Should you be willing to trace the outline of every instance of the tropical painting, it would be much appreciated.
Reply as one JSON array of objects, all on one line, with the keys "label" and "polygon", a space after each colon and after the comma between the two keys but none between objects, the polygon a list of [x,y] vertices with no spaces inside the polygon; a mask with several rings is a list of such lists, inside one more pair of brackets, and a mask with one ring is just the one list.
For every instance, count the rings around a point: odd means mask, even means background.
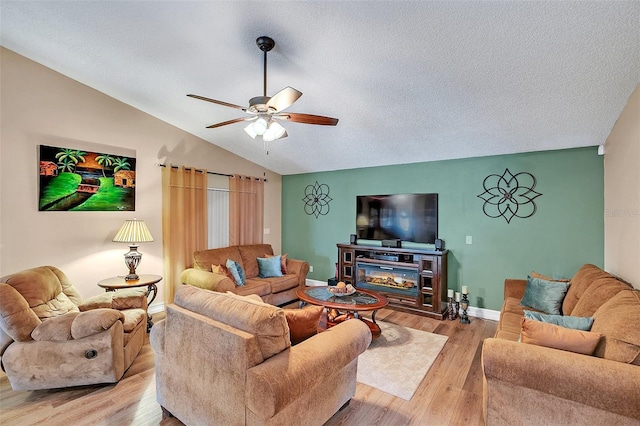
[{"label": "tropical painting", "polygon": [[105,153],[88,152],[81,150],[40,145],[39,174],[40,183],[39,196],[39,211],[135,211],[135,179],[136,159],[132,157],[119,156]]}]

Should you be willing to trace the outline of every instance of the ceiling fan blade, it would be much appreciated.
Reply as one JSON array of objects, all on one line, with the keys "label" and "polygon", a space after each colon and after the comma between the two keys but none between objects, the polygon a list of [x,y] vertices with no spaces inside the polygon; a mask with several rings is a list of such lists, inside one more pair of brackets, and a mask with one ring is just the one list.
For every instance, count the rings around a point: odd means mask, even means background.
[{"label": "ceiling fan blade", "polygon": [[286,87],[271,97],[265,106],[275,109],[277,113],[289,107],[301,97],[303,93],[291,87]]},{"label": "ceiling fan blade", "polygon": [[330,117],[299,113],[284,113],[275,115],[273,117],[294,122],[302,123],[306,124],[323,125],[336,126],[339,120],[339,119]]},{"label": "ceiling fan blade", "polygon": [[238,118],[214,124],[206,127],[207,128],[215,128],[244,121],[249,121],[257,118],[257,115],[256,117]]},{"label": "ceiling fan blade", "polygon": [[241,111],[246,111],[246,108],[241,106],[209,98],[193,94],[187,94],[187,96],[209,102],[233,108],[243,110]]}]

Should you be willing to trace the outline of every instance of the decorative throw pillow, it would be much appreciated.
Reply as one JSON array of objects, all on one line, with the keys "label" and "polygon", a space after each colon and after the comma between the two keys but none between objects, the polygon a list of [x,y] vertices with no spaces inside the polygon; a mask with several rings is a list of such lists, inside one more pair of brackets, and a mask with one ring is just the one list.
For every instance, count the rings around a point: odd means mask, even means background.
[{"label": "decorative throw pillow", "polygon": [[563,282],[549,281],[538,278],[534,278],[528,276],[524,295],[520,303],[521,306],[529,307],[546,313],[558,315],[562,314],[561,309],[563,301],[570,283]]},{"label": "decorative throw pillow", "polygon": [[319,322],[324,309],[322,306],[309,306],[302,309],[284,309],[285,315],[290,331],[290,337],[292,345],[299,343],[316,334]]},{"label": "decorative throw pillow", "polygon": [[529,319],[523,317],[521,320],[521,342],[588,355],[592,355],[602,335],[603,334],[565,328],[560,326]]},{"label": "decorative throw pillow", "polygon": [[259,271],[259,277],[262,278],[275,277],[279,277],[283,276],[281,268],[281,255],[271,257],[263,258],[258,257],[257,259]]},{"label": "decorative throw pillow", "polygon": [[526,310],[524,310],[524,318],[540,321],[546,323],[554,324],[562,327],[586,331],[590,331],[593,323],[593,317],[578,317],[574,316],[552,315]]},{"label": "decorative throw pillow", "polygon": [[212,272],[218,274],[224,275],[231,279],[235,281],[234,277],[229,270],[225,265],[212,265]]},{"label": "decorative throw pillow", "polygon": [[533,278],[539,278],[548,281],[566,282],[570,282],[570,279],[562,278],[554,278],[548,277],[542,274],[540,274],[534,271],[532,271],[530,275]]},{"label": "decorative throw pillow", "polygon": [[245,286],[245,275],[243,270],[239,263],[234,261],[228,258],[226,262],[226,267],[232,275],[234,280],[238,286]]},{"label": "decorative throw pillow", "polygon": [[[283,275],[287,274],[288,272],[286,262],[287,258],[287,254],[282,254],[281,257],[281,271]],[[266,256],[267,258],[274,257],[276,256],[267,254]]]}]

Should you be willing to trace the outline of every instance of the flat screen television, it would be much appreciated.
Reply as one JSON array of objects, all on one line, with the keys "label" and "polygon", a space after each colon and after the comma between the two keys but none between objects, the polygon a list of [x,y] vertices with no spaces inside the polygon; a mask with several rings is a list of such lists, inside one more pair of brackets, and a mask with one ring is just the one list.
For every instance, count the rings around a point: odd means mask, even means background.
[{"label": "flat screen television", "polygon": [[409,194],[369,195],[357,196],[356,233],[359,239],[377,240],[396,239],[409,242],[433,244],[438,236],[438,194],[433,193],[429,194]]}]

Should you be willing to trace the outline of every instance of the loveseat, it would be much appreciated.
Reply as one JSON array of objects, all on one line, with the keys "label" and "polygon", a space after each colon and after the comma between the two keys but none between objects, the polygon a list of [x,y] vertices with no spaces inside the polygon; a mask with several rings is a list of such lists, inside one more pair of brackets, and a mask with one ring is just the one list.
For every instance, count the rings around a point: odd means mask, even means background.
[{"label": "loveseat", "polygon": [[[495,337],[484,340],[482,352],[482,363],[484,383],[483,406],[486,425],[601,425],[605,424],[628,425],[640,425],[640,292],[594,265],[586,264],[571,278],[566,294],[559,307],[564,317],[594,318],[588,335],[551,324],[543,327],[551,333],[538,338],[546,345],[522,343],[533,336],[527,326],[540,327],[539,323],[524,318],[524,309],[535,312],[533,308],[521,306],[528,285],[532,286],[534,280],[506,279],[504,287],[504,301]],[[595,336],[592,356],[554,348],[577,340],[581,345],[587,336],[589,340]],[[541,282],[549,286],[550,278]]]},{"label": "loveseat", "polygon": [[342,407],[348,403],[355,393],[358,356],[366,350],[371,340],[371,332],[362,321],[346,321],[324,332],[313,335],[295,345],[291,345],[290,331],[284,309],[255,300],[250,296],[214,292],[185,285],[178,288],[173,304],[167,306],[165,319],[155,324],[151,331],[150,339],[156,362],[156,395],[165,415],[173,415],[187,425],[321,425]]},{"label": "loveseat", "polygon": [[[275,305],[281,305],[297,299],[296,292],[298,288],[304,288],[309,267],[307,262],[288,258],[284,254],[285,260],[282,276],[260,277],[258,258],[264,259],[275,254],[270,244],[257,244],[253,245],[243,245],[198,251],[194,253],[194,266],[185,270],[181,275],[181,283],[187,284],[214,291],[223,292],[230,291],[239,295],[257,294],[267,303]],[[231,277],[222,273],[212,273],[212,267],[219,266],[225,266],[228,260],[236,262],[242,269],[246,280],[244,284],[240,285]]]},{"label": "loveseat", "polygon": [[147,301],[144,289],[136,288],[101,294],[83,301],[81,295],[62,271],[54,266],[43,266],[29,269],[0,278],[0,361],[13,390],[32,390],[117,382],[133,362],[144,343],[146,334],[147,310]]}]

